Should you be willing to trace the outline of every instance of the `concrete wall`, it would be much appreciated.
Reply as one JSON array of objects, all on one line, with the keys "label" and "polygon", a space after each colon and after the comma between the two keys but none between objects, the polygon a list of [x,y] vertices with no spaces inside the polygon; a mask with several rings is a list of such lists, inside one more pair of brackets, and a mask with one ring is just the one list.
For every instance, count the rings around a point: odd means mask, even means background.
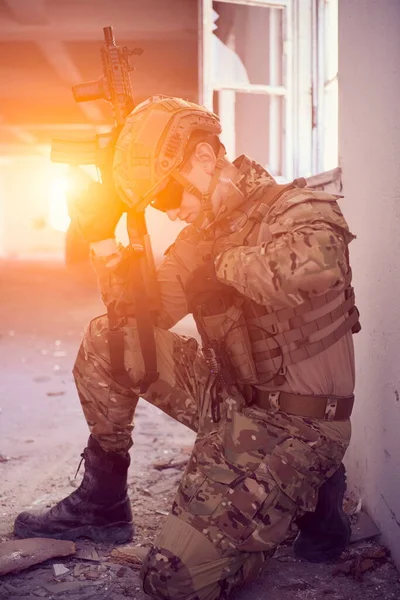
[{"label": "concrete wall", "polygon": [[358,236],[351,249],[351,256],[357,300],[361,315],[363,330],[355,338],[357,358],[356,407],[353,420],[353,440],[347,458],[350,483],[360,491],[365,506],[380,528],[396,562],[400,563],[400,251],[400,0],[339,0],[339,54],[340,158],[343,174],[345,200],[342,205],[350,226]]}]

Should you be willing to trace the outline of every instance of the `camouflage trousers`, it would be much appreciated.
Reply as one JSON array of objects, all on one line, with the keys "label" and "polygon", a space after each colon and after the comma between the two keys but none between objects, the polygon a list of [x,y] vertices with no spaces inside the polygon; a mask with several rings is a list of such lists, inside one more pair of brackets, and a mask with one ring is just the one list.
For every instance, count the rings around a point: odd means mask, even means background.
[{"label": "camouflage trousers", "polygon": [[[253,406],[247,406],[238,388],[222,390],[221,419],[215,424],[211,417],[210,392],[214,382],[195,339],[155,329],[159,377],[142,397],[166,413],[197,432],[196,442],[166,522],[142,568],[144,591],[156,598],[179,600],[213,600],[229,598],[232,592],[257,576],[278,545],[284,540],[291,522],[298,512],[315,508],[319,487],[339,466],[350,439],[350,422],[328,422],[292,416],[281,412],[265,411]],[[116,382],[111,375],[107,338],[108,324],[106,316],[102,316],[89,323],[74,368],[75,380],[85,416],[92,434],[106,451],[125,452],[132,446],[133,419],[139,391],[138,387],[127,388]],[[125,364],[133,382],[139,382],[145,372],[135,326],[125,327]]]}]

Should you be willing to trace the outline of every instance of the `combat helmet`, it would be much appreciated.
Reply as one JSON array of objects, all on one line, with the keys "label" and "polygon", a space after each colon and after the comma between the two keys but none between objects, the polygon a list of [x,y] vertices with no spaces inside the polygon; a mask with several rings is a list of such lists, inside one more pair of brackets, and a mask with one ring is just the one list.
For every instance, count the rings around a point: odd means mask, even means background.
[{"label": "combat helmet", "polygon": [[154,96],[139,104],[129,115],[116,141],[113,164],[113,175],[116,190],[122,199],[129,207],[139,211],[151,203],[170,181],[174,180],[190,193],[200,198],[204,212],[210,209],[210,198],[218,181],[219,174],[225,163],[222,159],[226,150],[221,146],[215,171],[208,192],[204,194],[189,182],[179,171],[184,159],[186,146],[192,133],[199,130],[217,135],[221,133],[221,126],[218,116],[200,105],[178,98],[162,96]]}]

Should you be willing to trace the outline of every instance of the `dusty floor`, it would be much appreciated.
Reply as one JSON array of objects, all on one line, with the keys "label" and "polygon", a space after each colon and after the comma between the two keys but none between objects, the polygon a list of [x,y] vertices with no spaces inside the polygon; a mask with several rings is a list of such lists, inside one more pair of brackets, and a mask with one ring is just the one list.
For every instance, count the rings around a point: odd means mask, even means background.
[{"label": "dusty floor", "polygon": [[[73,478],[88,434],[71,377],[71,369],[84,324],[102,310],[92,277],[85,272],[66,272],[60,264],[0,263],[0,544],[12,538],[12,522],[18,512],[29,507],[50,505],[67,494],[79,484],[80,476]],[[237,599],[262,600],[351,600],[400,599],[400,582],[398,573],[376,540],[354,543],[337,563],[326,565],[314,565],[293,559],[290,544],[281,548],[261,579],[238,594]],[[138,408],[129,484],[136,524],[137,535],[132,545],[143,549],[149,547],[164,519],[193,441],[193,434],[141,400]],[[46,598],[65,600],[103,599],[120,600],[126,598],[145,600],[138,576],[138,566],[111,554],[112,548],[99,545],[95,548],[84,541],[78,543],[79,553],[70,559],[54,559],[16,574],[0,577],[0,600]],[[56,577],[53,570],[60,562],[69,570],[66,574]],[[170,461],[172,467],[160,470],[155,467]]]}]

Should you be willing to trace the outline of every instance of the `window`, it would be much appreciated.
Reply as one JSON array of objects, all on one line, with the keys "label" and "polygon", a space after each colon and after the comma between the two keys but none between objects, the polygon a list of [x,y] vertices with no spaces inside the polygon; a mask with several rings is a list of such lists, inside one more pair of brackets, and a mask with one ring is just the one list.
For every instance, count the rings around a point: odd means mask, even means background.
[{"label": "window", "polygon": [[219,114],[223,129],[222,139],[231,158],[244,153],[259,161],[280,181],[286,181],[298,176],[308,176],[337,166],[337,0],[201,0],[201,49],[200,88],[202,92],[201,102]]}]

